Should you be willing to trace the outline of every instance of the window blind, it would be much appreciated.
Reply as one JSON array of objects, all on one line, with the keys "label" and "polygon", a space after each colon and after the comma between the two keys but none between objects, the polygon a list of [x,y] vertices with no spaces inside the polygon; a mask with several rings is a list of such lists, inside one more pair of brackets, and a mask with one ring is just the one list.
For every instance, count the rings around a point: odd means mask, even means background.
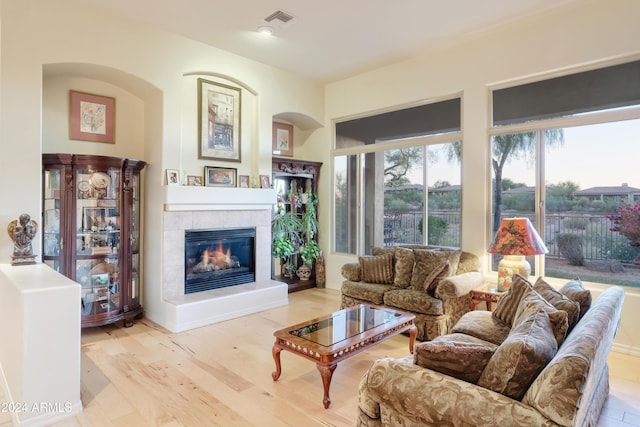
[{"label": "window blind", "polygon": [[573,115],[640,104],[640,61],[626,63],[516,86],[493,91],[493,126],[499,126]]},{"label": "window blind", "polygon": [[377,141],[414,137],[447,132],[459,131],[461,126],[461,98],[443,101],[379,114],[343,122],[336,124],[336,135],[354,139],[369,144],[373,144]]}]

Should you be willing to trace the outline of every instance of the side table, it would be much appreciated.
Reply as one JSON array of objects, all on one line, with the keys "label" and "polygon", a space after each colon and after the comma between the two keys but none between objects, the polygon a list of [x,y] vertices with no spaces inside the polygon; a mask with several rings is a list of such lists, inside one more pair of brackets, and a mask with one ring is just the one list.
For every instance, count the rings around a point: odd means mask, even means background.
[{"label": "side table", "polygon": [[484,301],[487,307],[487,310],[491,311],[492,307],[492,303],[497,303],[498,299],[504,292],[497,290],[497,284],[489,283],[485,283],[472,290],[471,310],[475,310],[477,305]]}]

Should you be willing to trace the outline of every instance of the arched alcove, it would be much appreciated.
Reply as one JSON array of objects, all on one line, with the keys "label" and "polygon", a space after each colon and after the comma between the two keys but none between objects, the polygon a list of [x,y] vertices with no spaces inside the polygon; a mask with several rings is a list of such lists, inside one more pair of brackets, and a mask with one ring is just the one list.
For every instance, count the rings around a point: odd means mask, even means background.
[{"label": "arched alcove", "polygon": [[273,121],[284,121],[294,125],[298,127],[303,130],[313,130],[318,129],[323,127],[322,123],[314,118],[310,116],[303,113],[295,112],[284,112],[273,115]]},{"label": "arched alcove", "polygon": [[[152,84],[132,74],[110,67],[85,63],[55,63],[43,65],[42,114],[42,152],[62,152],[78,154],[89,154],[136,158],[149,161],[147,154],[158,150],[147,149],[147,141],[161,141],[162,129],[162,118],[155,103],[161,102],[162,92]],[[115,99],[115,144],[110,144],[72,140],[69,136],[69,94],[70,90],[112,97]]]}]

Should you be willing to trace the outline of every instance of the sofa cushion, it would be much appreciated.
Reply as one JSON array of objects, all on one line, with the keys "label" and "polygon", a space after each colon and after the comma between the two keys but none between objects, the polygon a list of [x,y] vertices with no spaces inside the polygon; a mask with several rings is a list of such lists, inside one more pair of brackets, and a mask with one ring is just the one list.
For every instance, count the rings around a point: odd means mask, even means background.
[{"label": "sofa cushion", "polygon": [[[557,352],[558,345],[552,331],[550,317],[538,299],[536,310],[535,303],[522,305],[522,311],[519,311],[516,317],[518,323],[514,325],[508,337],[497,349],[479,378],[477,384],[517,400],[521,400],[532,382]],[[527,296],[526,300],[536,300],[534,296]]]},{"label": "sofa cushion", "polygon": [[411,289],[400,289],[398,290],[390,290],[384,293],[383,299],[384,305],[402,310],[409,311],[416,313],[438,316],[444,314],[443,301],[433,297],[422,291]]},{"label": "sofa cushion", "polygon": [[465,334],[494,344],[499,345],[506,339],[509,334],[511,327],[507,324],[491,315],[491,312],[487,311],[476,310],[465,313],[452,328],[452,333]]},{"label": "sofa cushion", "polygon": [[433,270],[425,279],[422,286],[424,291],[433,296],[436,288],[440,281],[445,278],[451,276],[452,271],[450,261],[446,260]]},{"label": "sofa cushion", "polygon": [[559,292],[567,297],[573,301],[580,303],[580,317],[581,319],[590,307],[592,302],[592,296],[589,290],[585,289],[580,278],[577,277],[572,280],[568,282],[560,288]]},{"label": "sofa cushion", "polygon": [[352,298],[364,301],[367,301],[373,304],[380,305],[384,303],[383,298],[385,293],[390,291],[400,289],[391,285],[360,282],[344,281],[341,287],[342,294]]},{"label": "sofa cushion", "polygon": [[459,263],[460,255],[460,251],[441,250],[413,249],[415,261],[413,269],[411,281],[411,288],[418,290],[423,290],[423,284],[428,275],[435,269],[442,265],[445,260],[449,260],[451,267],[451,272],[456,271]]},{"label": "sofa cushion", "polygon": [[362,281],[370,283],[393,284],[393,254],[387,253],[381,255],[363,256],[359,256],[359,261],[362,272]]},{"label": "sofa cushion", "polygon": [[577,322],[580,316],[580,306],[578,302],[571,300],[556,290],[541,277],[539,277],[533,285],[533,289],[537,292],[557,309],[566,311],[568,316],[568,330],[570,331]]},{"label": "sofa cushion", "polygon": [[414,352],[414,363],[420,366],[440,372],[475,384],[498,346],[488,343],[484,343],[462,334],[450,334],[438,337],[431,341],[426,341],[418,344]]},{"label": "sofa cushion", "polygon": [[562,310],[558,310],[535,291],[530,283],[520,275],[516,275],[508,291],[503,294],[498,301],[495,309],[492,313],[492,315],[513,327],[516,314],[522,299],[531,296],[531,298],[538,300],[544,308],[550,318],[553,328],[553,333],[556,338],[558,346],[562,343],[568,331],[568,316],[566,312]]}]

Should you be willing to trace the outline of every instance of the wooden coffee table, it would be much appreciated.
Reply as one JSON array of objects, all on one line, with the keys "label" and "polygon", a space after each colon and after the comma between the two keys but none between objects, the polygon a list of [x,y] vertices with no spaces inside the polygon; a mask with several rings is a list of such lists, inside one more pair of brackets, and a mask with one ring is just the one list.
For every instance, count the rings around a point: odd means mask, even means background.
[{"label": "wooden coffee table", "polygon": [[363,304],[338,311],[325,316],[294,325],[274,332],[276,339],[272,351],[276,366],[276,371],[272,373],[273,380],[277,381],[281,374],[280,351],[286,350],[315,362],[322,378],[324,390],[323,406],[327,409],[331,402],[329,395],[329,391],[332,375],[339,362],[379,342],[408,330],[410,335],[409,347],[412,354],[417,330],[413,322],[416,317],[411,314],[383,307],[379,307]]}]

